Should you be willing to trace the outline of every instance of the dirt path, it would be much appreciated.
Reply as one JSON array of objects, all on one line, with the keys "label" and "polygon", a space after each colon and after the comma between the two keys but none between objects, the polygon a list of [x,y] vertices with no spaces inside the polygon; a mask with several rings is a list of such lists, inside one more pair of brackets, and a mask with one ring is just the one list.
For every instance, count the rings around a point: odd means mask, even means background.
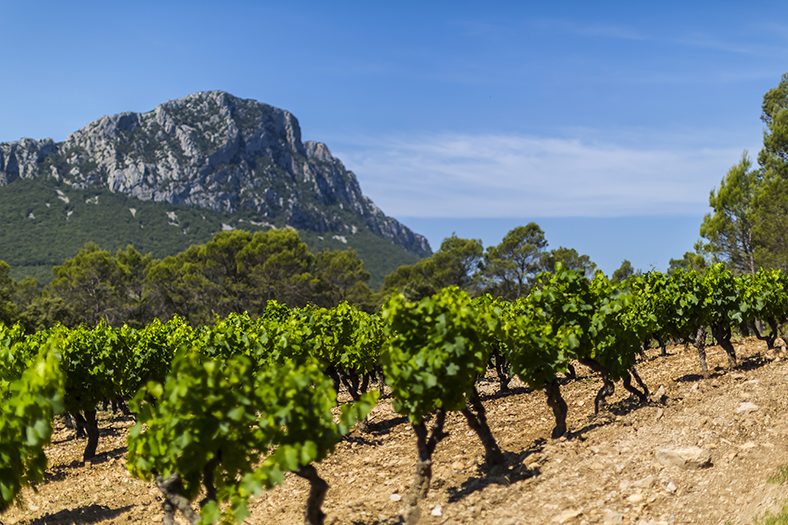
[{"label": "dirt path", "polygon": [[[482,468],[483,448],[460,414],[448,417],[446,427],[451,435],[438,445],[434,459],[433,485],[423,507],[421,523],[542,524],[677,524],[681,523],[750,525],[754,515],[779,508],[779,502],[788,499],[788,486],[766,482],[781,465],[788,465],[788,361],[767,353],[764,343],[749,339],[738,346],[741,368],[728,372],[724,352],[716,346],[709,349],[710,380],[701,379],[695,349],[671,348],[666,358],[651,350],[637,368],[652,392],[662,385],[667,389],[664,401],[638,406],[619,383],[606,411],[594,417],[593,398],[602,382],[578,365],[578,379],[561,387],[569,408],[570,437],[551,441],[552,415],[541,392],[529,392],[515,381],[512,395],[496,396],[497,385],[491,381],[480,384],[492,429],[508,459],[507,470],[490,473]],[[4,525],[156,523],[162,520],[159,491],[151,484],[131,478],[125,470],[125,435],[132,421],[103,421],[97,462],[85,465],[78,462],[85,442],[74,440],[72,432],[59,426],[48,453],[50,468],[37,493],[27,489],[22,496],[27,507],[11,509],[0,518]],[[317,469],[331,486],[323,508],[329,524],[394,523],[412,478],[415,461],[415,438],[408,422],[392,411],[389,400],[382,400],[371,415],[371,434],[354,433]],[[289,475],[284,485],[251,501],[249,524],[301,524],[307,483]],[[671,452],[691,447],[710,458],[711,465],[700,468],[682,468],[667,464]]]}]

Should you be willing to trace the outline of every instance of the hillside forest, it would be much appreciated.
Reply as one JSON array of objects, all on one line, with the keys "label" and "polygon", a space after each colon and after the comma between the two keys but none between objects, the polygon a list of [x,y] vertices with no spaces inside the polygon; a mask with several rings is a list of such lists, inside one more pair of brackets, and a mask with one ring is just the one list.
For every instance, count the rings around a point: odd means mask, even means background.
[{"label": "hillside forest", "polygon": [[[514,299],[525,295],[539,272],[553,269],[558,261],[589,276],[593,275],[595,266],[588,257],[566,247],[548,251],[544,233],[536,223],[512,229],[498,245],[484,249],[481,241],[452,236],[444,240],[435,254],[412,265],[403,265],[387,276],[381,289],[375,292],[368,286],[369,274],[354,249],[326,250],[313,254],[294,229],[261,231],[253,233],[240,230],[218,232],[209,243],[192,246],[174,256],[158,259],[139,252],[131,245],[113,254],[90,242],[74,257],[54,268],[54,279],[42,289],[35,278],[14,281],[9,264],[0,261],[0,320],[8,325],[20,322],[29,333],[61,324],[68,327],[95,326],[101,321],[116,327],[126,324],[133,327],[145,326],[154,319],[168,319],[177,314],[197,326],[211,323],[218,317],[244,312],[254,316],[261,315],[271,299],[294,308],[312,305],[331,308],[344,300],[363,311],[374,312],[392,296],[401,292],[410,300],[419,300],[453,284],[474,295],[490,293],[502,298]],[[618,277],[632,272],[626,269]]]}]

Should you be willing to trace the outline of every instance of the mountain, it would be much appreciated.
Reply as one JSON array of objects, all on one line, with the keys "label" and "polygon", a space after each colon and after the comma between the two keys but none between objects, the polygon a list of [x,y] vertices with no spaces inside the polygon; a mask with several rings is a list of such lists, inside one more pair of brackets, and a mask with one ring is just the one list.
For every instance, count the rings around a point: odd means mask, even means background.
[{"label": "mountain", "polygon": [[[362,193],[356,177],[321,142],[302,142],[298,121],[291,113],[256,101],[237,98],[222,91],[198,93],[167,102],[146,113],[127,112],[102,117],[68,136],[65,141],[23,139],[0,145],[0,212],[18,222],[21,213],[28,220],[22,234],[31,223],[46,226],[45,216],[61,223],[78,222],[77,213],[91,213],[104,223],[93,225],[123,246],[129,242],[144,250],[147,236],[143,224],[131,239],[113,235],[113,222],[128,222],[142,202],[157,203],[156,210],[173,233],[193,242],[206,242],[215,231],[234,228],[257,229],[295,227],[313,251],[329,247],[354,247],[364,259],[363,253],[386,251],[385,266],[409,264],[432,253],[427,240],[385,214]],[[115,212],[97,215],[95,206],[80,211],[75,207],[78,199],[116,206]],[[181,216],[189,210],[215,227],[199,228],[193,220],[188,226],[169,215]],[[15,250],[3,239],[0,257],[15,266],[6,254]],[[20,184],[27,189],[13,199],[5,192]],[[77,237],[90,236],[90,221],[84,222]],[[382,282],[382,271],[371,267],[365,260],[376,282]],[[71,257],[84,242],[75,239]],[[178,252],[173,245],[169,253],[154,253],[157,257]],[[68,194],[80,192],[73,203]],[[37,261],[47,267],[53,261]],[[34,266],[36,261],[26,261],[27,266]]]}]

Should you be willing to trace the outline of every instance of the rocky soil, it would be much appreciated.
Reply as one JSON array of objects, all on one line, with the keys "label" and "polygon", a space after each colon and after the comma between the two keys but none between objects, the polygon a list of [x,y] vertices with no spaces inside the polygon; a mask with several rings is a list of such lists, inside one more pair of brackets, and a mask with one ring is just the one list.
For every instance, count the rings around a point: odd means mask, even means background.
[{"label": "rocky soil", "polygon": [[[762,342],[748,339],[739,343],[740,368],[727,371],[724,352],[715,346],[709,349],[710,380],[702,380],[694,348],[670,347],[667,358],[650,349],[637,368],[652,392],[664,385],[665,395],[639,406],[619,384],[605,411],[595,416],[592,401],[602,381],[578,365],[578,379],[566,383],[561,389],[570,408],[568,436],[551,441],[552,416],[541,392],[531,392],[515,381],[513,394],[497,395],[497,384],[492,380],[481,383],[492,429],[508,459],[507,468],[491,472],[482,466],[483,448],[460,415],[451,415],[446,422],[450,436],[439,444],[435,453],[433,483],[428,497],[424,502],[421,523],[540,524],[752,524],[754,517],[768,510],[776,512],[788,497],[788,485],[767,482],[788,459],[788,360],[768,351]],[[105,413],[97,460],[86,465],[79,461],[84,444],[60,424],[48,453],[50,463],[45,482],[23,493],[24,507],[11,509],[0,517],[4,525],[157,523],[162,521],[161,498],[154,485],[130,477],[125,468],[125,437],[132,420],[113,419]],[[363,435],[354,431],[318,469],[331,486],[324,504],[327,524],[394,524],[412,477],[416,454],[414,435],[407,421],[392,411],[389,399],[383,399],[371,415],[371,432]],[[249,524],[300,524],[308,487],[305,481],[289,475],[284,485],[251,501]]]}]

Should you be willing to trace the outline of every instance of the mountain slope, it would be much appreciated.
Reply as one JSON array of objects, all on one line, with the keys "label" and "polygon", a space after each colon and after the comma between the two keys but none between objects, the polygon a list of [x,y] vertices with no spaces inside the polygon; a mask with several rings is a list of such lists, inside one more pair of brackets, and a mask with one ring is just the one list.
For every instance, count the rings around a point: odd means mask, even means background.
[{"label": "mountain slope", "polygon": [[[102,117],[70,135],[64,142],[27,139],[0,144],[0,195],[22,181],[38,180],[40,191],[49,192],[56,187],[62,192],[77,190],[94,193],[88,199],[106,192],[129,199],[193,208],[230,221],[234,227],[257,225],[290,226],[299,230],[312,249],[322,249],[318,238],[347,239],[342,244],[372,255],[384,248],[398,261],[386,257],[389,266],[409,263],[432,253],[427,240],[385,214],[361,192],[357,179],[322,143],[302,142],[298,120],[288,112],[251,100],[240,99],[220,91],[198,93],[164,103],[149,113],[125,113]],[[390,250],[378,241],[363,249],[374,236],[403,250]],[[121,226],[131,213],[124,211],[116,216]],[[144,235],[117,241],[138,244]],[[57,220],[76,220],[77,209],[66,209],[74,215]],[[131,202],[118,205],[124,208],[141,207]],[[187,238],[194,230],[187,227],[181,229]],[[113,221],[99,226],[113,231]],[[379,282],[381,270],[370,267]],[[56,195],[38,205],[57,202]],[[189,243],[209,240],[199,235]],[[173,244],[169,254],[178,251]],[[9,249],[4,238],[3,250]]]},{"label": "mountain slope", "polygon": [[[75,255],[86,242],[93,241],[112,253],[131,244],[139,251],[161,258],[178,253],[195,244],[203,244],[211,240],[216,232],[231,229],[242,229],[254,232],[284,226],[282,220],[259,221],[251,214],[223,212],[142,200],[95,187],[79,189],[55,181],[40,179],[19,179],[6,187],[0,187],[0,231],[0,259],[11,265],[11,276],[17,280],[32,276],[44,285],[52,280],[52,268]],[[337,250],[355,248],[371,275],[370,286],[378,289],[386,276],[402,264],[412,264],[419,260],[418,256],[363,228],[354,227],[355,233],[334,234],[330,233],[320,234],[311,230],[299,230],[299,234],[313,254],[326,249]]]}]

